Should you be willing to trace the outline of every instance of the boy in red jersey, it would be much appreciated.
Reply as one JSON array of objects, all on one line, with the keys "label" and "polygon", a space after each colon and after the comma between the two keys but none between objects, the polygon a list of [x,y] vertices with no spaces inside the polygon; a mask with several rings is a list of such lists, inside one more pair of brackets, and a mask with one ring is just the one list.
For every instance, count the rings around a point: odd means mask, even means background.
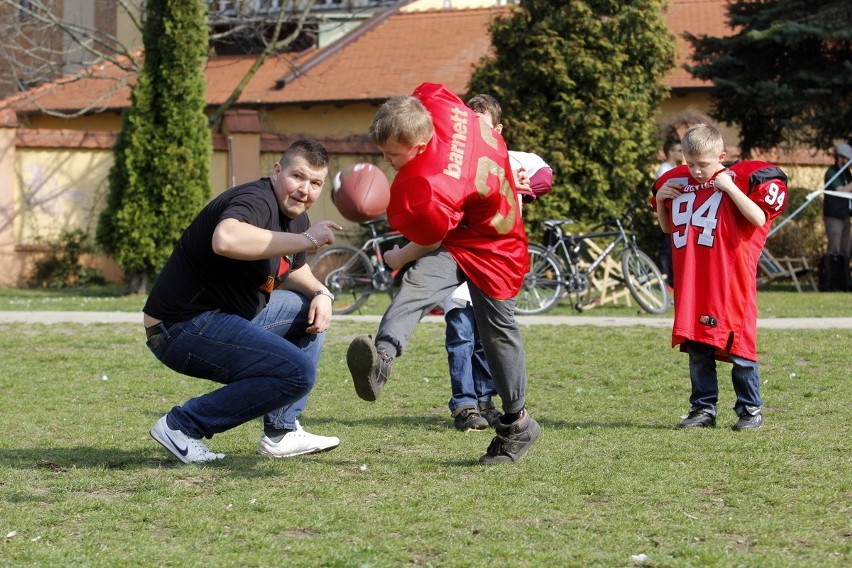
[{"label": "boy in red jersey", "polygon": [[652,200],[662,231],[672,234],[673,263],[675,275],[675,316],[671,344],[688,353],[691,385],[690,413],[677,425],[682,428],[715,426],[718,395],[716,360],[732,362],[732,385],[736,394],[735,412],[739,418],[733,430],[759,429],[763,423],[756,343],[757,314],[756,279],[758,261],[773,219],[785,209],[787,198],[787,177],[776,165],[757,161],[741,161],[726,168],[722,163],[726,155],[722,137],[718,130],[705,124],[697,124],[687,130],[682,140],[685,163],[663,174],[654,185],[655,195]]},{"label": "boy in red jersey", "polygon": [[346,357],[358,395],[365,400],[375,400],[389,378],[394,358],[401,355],[418,321],[462,282],[468,281],[476,322],[504,412],[493,439],[479,463],[511,463],[519,460],[540,435],[540,427],[524,407],[527,384],[524,349],[514,311],[514,300],[529,266],[527,243],[506,146],[501,136],[443,85],[424,83],[410,96],[392,97],[379,110],[370,128],[370,135],[387,160],[398,172],[391,186],[391,199],[387,210],[388,222],[411,242],[404,247],[388,251],[384,259],[393,267],[416,261],[405,274],[401,288],[382,318],[375,342],[367,335],[354,338]]}]

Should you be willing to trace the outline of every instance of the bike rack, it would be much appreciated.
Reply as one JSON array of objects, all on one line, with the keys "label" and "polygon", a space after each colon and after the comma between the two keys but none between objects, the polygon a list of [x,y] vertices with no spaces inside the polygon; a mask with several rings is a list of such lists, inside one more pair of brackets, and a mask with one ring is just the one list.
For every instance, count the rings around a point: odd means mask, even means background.
[{"label": "bike rack", "polygon": [[[617,303],[624,298],[628,307],[632,306],[632,298],[629,290],[624,283],[624,276],[621,264],[613,255],[608,255],[602,263],[589,278],[590,289],[587,293],[587,301],[584,305],[584,309],[610,303]],[[586,254],[595,258],[602,253],[603,248],[589,238],[583,238],[583,242]],[[585,259],[581,259],[579,267],[584,270],[590,263]],[[603,276],[597,277],[601,269],[603,269]]]}]

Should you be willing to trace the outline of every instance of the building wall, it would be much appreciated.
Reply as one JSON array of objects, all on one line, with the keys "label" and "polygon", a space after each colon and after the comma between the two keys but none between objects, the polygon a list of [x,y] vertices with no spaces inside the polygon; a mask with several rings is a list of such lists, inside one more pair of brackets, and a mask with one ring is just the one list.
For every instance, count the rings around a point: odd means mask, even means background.
[{"label": "building wall", "polygon": [[[70,119],[33,115],[22,126],[11,111],[0,118],[0,287],[24,286],[35,258],[44,253],[44,243],[57,239],[65,230],[83,228],[93,234],[107,191],[107,176],[112,163],[112,146],[121,122],[118,113],[103,113]],[[374,104],[356,103],[347,105],[293,105],[257,111],[257,130],[228,132],[214,135],[214,152],[211,158],[210,178],[213,197],[234,185],[268,175],[290,141],[300,136],[314,137],[325,143],[330,152],[329,179],[322,195],[311,211],[312,220],[331,219],[348,228],[342,239],[358,234],[353,224],[343,219],[331,201],[331,179],[340,170],[353,163],[365,161],[380,165],[391,180],[393,173],[364,135],[378,107]],[[830,160],[827,155],[800,153],[760,157],[781,165],[789,177],[791,187],[814,190],[822,187],[822,176]],[[709,114],[710,100],[704,92],[671,97],[662,104],[657,123],[661,126],[689,110]],[[111,280],[120,281],[122,273],[110,260],[99,258],[93,260]],[[738,154],[736,129],[717,124],[724,132],[732,158]]]},{"label": "building wall", "polygon": [[[90,119],[97,124],[97,117],[87,117],[61,132],[77,132],[78,136],[51,135],[49,130],[33,131],[19,128],[12,118],[4,124],[0,119],[0,288],[25,286],[36,260],[44,255],[48,245],[56,243],[64,232],[82,228],[93,236],[108,190],[108,175],[113,162],[112,148],[116,131],[86,131],[83,127]],[[227,135],[214,135],[214,151],[211,157],[210,178],[213,198],[234,185],[269,175],[289,142],[301,134],[294,131],[284,139],[258,132],[237,134]],[[360,161],[379,162],[377,151],[347,150],[345,144],[336,144],[344,150],[330,153],[329,176],[323,194],[311,210],[312,220],[331,219],[351,229],[354,224],[343,219],[331,201],[332,178],[342,168]],[[110,259],[97,257],[89,260],[91,265],[101,269],[109,280],[120,283],[123,274]],[[360,121],[354,120],[340,131],[347,135]],[[286,121],[286,116],[276,116],[277,121]],[[330,120],[344,125],[349,121]],[[307,119],[298,124],[309,124]],[[319,129],[330,132],[335,129]]]},{"label": "building wall", "polygon": [[[26,143],[28,130],[18,130],[15,124],[0,127],[0,287],[17,287],[25,284],[34,259],[44,252],[44,243],[54,241],[66,230],[82,228],[93,234],[107,191],[107,177],[113,160],[111,148],[116,130],[104,131],[86,130],[86,125],[100,125],[109,120],[101,115],[61,122],[63,132],[78,132],[78,137],[50,137],[40,128],[39,144]],[[329,178],[322,195],[311,211],[312,220],[331,219],[350,229],[343,235],[355,235],[354,224],[343,219],[331,201],[331,180],[338,171],[353,163],[366,161],[380,165],[391,180],[393,173],[363,136],[376,109],[372,105],[358,104],[346,108],[318,105],[309,108],[287,107],[261,114],[264,132],[233,134],[229,145],[227,135],[214,135],[214,152],[211,158],[210,179],[214,197],[233,185],[268,175],[291,139],[307,133],[324,141],[330,150]],[[811,156],[798,163],[785,156],[776,156],[771,159],[782,166],[789,177],[791,187],[819,189],[828,159]],[[669,99],[663,106],[660,119],[661,124],[691,107],[706,113],[707,107],[700,96]],[[94,259],[112,281],[121,281],[121,272],[107,259]],[[81,137],[90,147],[81,147]],[[355,136],[359,143],[348,143]]]},{"label": "building wall", "polygon": [[324,105],[314,105],[306,108],[299,106],[290,106],[271,109],[262,113],[261,118],[265,132],[288,134],[309,133],[313,136],[340,136],[361,135],[365,134],[379,106],[365,103],[355,103],[344,106]]}]

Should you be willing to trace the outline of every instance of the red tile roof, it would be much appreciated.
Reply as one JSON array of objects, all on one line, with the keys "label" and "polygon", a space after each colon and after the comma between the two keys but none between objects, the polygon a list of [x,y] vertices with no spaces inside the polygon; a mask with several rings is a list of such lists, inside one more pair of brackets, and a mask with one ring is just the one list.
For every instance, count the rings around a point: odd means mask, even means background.
[{"label": "red tile roof", "polygon": [[733,31],[727,23],[727,0],[669,0],[666,16],[669,29],[675,38],[676,48],[677,66],[664,78],[664,84],[673,88],[684,88],[709,87],[708,83],[694,78],[681,66],[685,63],[694,63],[690,60],[691,46],[683,37],[685,31],[699,37],[703,35],[722,37],[732,35]]},{"label": "red tile roof", "polygon": [[[377,25],[367,33],[338,46],[332,45],[330,54],[319,53],[317,57],[326,57],[306,71],[294,72],[279,61],[268,63],[261,68],[240,99],[241,103],[283,104],[306,102],[334,102],[372,100],[383,100],[391,96],[410,92],[424,81],[439,82],[456,91],[464,91],[474,66],[490,50],[490,38],[487,32],[494,10],[463,10],[397,13]],[[277,83],[283,80],[285,84],[279,89]],[[211,79],[219,74],[207,73]]]},{"label": "red tile roof", "polygon": [[[264,63],[244,90],[238,102],[242,106],[255,106],[362,101],[380,101],[394,95],[410,92],[423,81],[439,82],[458,92],[465,92],[472,69],[490,51],[490,39],[487,32],[489,22],[500,9],[468,9],[394,13],[384,20],[378,19],[365,24],[366,31],[356,32],[336,44],[297,55],[286,54],[270,58]],[[134,81],[133,75],[113,65],[104,63],[76,76],[41,86],[28,93],[43,107],[66,112],[81,109],[93,104],[97,110],[119,109],[129,105],[129,89],[125,83]],[[726,0],[671,0],[666,16],[671,30],[677,39],[679,64],[664,81],[668,86],[683,88],[707,86],[693,78],[679,66],[685,61],[689,45],[681,38],[684,30],[697,34],[724,35],[731,33],[725,22]],[[219,105],[228,97],[255,59],[252,55],[211,58],[206,67],[208,105]],[[19,94],[0,102],[0,108],[11,107],[20,112],[39,112],[38,107],[29,100],[26,94]]]}]

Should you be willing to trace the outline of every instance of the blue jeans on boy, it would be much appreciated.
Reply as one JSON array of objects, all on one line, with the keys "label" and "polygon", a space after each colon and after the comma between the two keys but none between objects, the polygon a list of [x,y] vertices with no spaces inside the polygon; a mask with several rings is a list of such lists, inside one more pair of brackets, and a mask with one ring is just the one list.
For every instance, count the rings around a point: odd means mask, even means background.
[{"label": "blue jeans on boy", "polygon": [[295,429],[295,423],[305,406],[308,394],[314,385],[324,334],[307,334],[307,313],[311,302],[299,294],[289,291],[277,290],[272,292],[268,305],[251,321],[238,316],[217,311],[203,312],[189,320],[177,323],[148,339],[147,345],[159,360],[176,372],[221,383],[225,386],[192,399],[170,411],[167,419],[169,427],[180,430],[192,438],[207,438],[264,415],[264,431],[268,433]]},{"label": "blue jeans on boy", "polygon": [[490,403],[496,391],[475,324],[473,308],[469,303],[465,308],[455,307],[445,313],[446,331],[446,347],[448,358],[452,396],[448,403],[451,414],[460,408],[471,407],[478,409],[480,403]]},{"label": "blue jeans on boy", "polygon": [[[715,350],[713,346],[697,342],[687,341],[686,347],[689,358],[690,377],[692,388],[690,399],[692,409],[705,409],[715,416],[717,412],[718,392],[718,384],[716,368]],[[748,360],[731,354],[729,356],[733,366],[731,374],[733,386],[736,396],[734,411],[738,415],[745,413],[752,415],[760,411],[762,403],[760,392],[760,381],[757,362]]]}]

